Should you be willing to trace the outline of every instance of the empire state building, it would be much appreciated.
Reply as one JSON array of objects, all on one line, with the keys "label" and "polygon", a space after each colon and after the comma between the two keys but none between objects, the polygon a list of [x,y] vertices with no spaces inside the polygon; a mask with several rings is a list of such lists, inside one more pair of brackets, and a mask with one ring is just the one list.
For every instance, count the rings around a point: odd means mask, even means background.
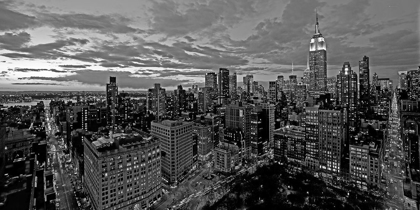
[{"label": "empire state building", "polygon": [[316,13],[315,33],[310,41],[309,54],[309,91],[327,91],[327,58],[326,43],[324,38],[319,30],[318,15]]}]

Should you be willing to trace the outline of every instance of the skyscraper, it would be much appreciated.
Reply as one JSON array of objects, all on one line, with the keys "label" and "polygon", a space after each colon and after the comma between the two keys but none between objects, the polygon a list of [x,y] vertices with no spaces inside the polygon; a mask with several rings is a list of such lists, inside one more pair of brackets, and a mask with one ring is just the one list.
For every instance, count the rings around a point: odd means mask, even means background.
[{"label": "skyscraper", "polygon": [[409,72],[405,71],[400,71],[398,72],[399,76],[399,84],[398,86],[400,89],[407,90],[408,86],[408,80],[407,73]]},{"label": "skyscraper", "polygon": [[159,83],[156,83],[154,88],[152,88],[148,90],[147,103],[147,107],[148,111],[150,111],[156,114],[158,117],[166,114],[166,91],[163,87],[162,89]]},{"label": "skyscraper", "polygon": [[305,107],[305,113],[304,111],[305,121],[305,142],[306,140],[305,164],[307,168],[314,171],[318,170],[319,166],[319,119],[318,121],[319,113],[319,107]]},{"label": "skyscraper", "polygon": [[342,165],[345,139],[344,135],[345,129],[342,125],[343,125],[343,113],[339,110],[319,110],[319,150],[319,162],[321,171],[323,176],[336,175],[334,176],[340,175],[342,169]]},{"label": "skyscraper", "polygon": [[160,140],[162,156],[161,160],[162,162],[162,177],[169,185],[176,184],[183,181],[186,177],[188,173],[192,168],[193,160],[193,142],[192,135],[193,123],[189,122],[175,121],[165,120],[161,122],[151,122],[151,135],[156,137]]},{"label": "skyscraper", "polygon": [[174,110],[176,114],[176,115],[180,116],[183,111],[185,110],[186,102],[186,92],[187,91],[183,90],[182,85],[179,85],[175,91],[174,89]]},{"label": "skyscraper", "polygon": [[284,77],[283,75],[279,75],[277,78],[276,83],[277,81],[277,95],[278,93],[277,97],[279,101],[281,98],[282,93],[284,86]]},{"label": "skyscraper", "polygon": [[351,70],[350,62],[345,62],[340,72],[337,76],[337,101],[340,106],[347,109],[348,118],[347,118],[350,128],[350,132],[355,132],[358,127],[357,112],[358,97],[357,96],[357,74]]},{"label": "skyscraper", "polygon": [[245,147],[247,151],[245,156],[249,157],[250,153],[251,145],[250,139],[251,129],[251,119],[252,107],[250,106],[242,105],[242,103],[238,102],[239,103],[229,105],[226,107],[225,116],[225,128],[227,128],[240,129],[243,133],[243,139],[245,143],[244,147]]},{"label": "skyscraper", "polygon": [[208,72],[210,73],[206,73],[205,78],[205,87],[209,87],[213,88],[214,91],[217,90],[217,74],[213,72]]},{"label": "skyscraper", "polygon": [[320,32],[319,29],[318,16],[316,15],[315,33],[310,41],[309,54],[309,91],[322,91],[326,90],[327,82],[327,58],[326,43],[324,38]]},{"label": "skyscraper", "polygon": [[278,92],[277,85],[277,81],[269,81],[269,97],[270,101],[276,102],[277,100],[278,94],[277,90]]},{"label": "skyscraper", "polygon": [[252,84],[253,86],[253,75],[246,75],[243,79],[243,89],[248,95],[249,96],[252,92],[253,94]]},{"label": "skyscraper", "polygon": [[360,94],[359,92],[361,106],[364,108],[365,107],[368,105],[370,96],[370,81],[369,72],[370,74],[369,65],[369,57],[366,56],[365,55],[361,61],[359,61],[359,82]]},{"label": "skyscraper", "polygon": [[225,68],[220,68],[219,71],[218,80],[219,78],[218,87],[218,93],[219,91],[218,98],[219,104],[227,104],[227,98],[229,98],[229,70]]},{"label": "skyscraper", "polygon": [[237,98],[237,76],[236,72],[231,75],[229,75],[229,88],[230,96],[232,100],[236,100]]},{"label": "skyscraper", "polygon": [[107,124],[112,126],[113,127],[115,126],[116,122],[117,109],[116,111],[117,105],[118,87],[116,81],[116,77],[110,77],[110,81],[106,86],[106,96],[107,116]]}]

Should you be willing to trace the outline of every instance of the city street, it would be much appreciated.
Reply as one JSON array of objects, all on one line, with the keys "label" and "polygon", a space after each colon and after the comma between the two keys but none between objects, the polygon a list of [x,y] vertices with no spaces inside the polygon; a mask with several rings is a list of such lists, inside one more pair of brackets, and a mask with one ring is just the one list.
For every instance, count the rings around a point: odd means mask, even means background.
[{"label": "city street", "polygon": [[395,209],[403,209],[403,198],[404,200],[403,187],[404,173],[405,167],[404,152],[402,149],[403,144],[400,131],[400,121],[397,103],[395,97],[392,102],[389,124],[388,133],[388,137],[386,141],[385,148],[384,175],[386,179],[387,183],[386,187],[388,194],[388,204]]},{"label": "city street", "polygon": [[[62,157],[62,152],[59,148],[56,152],[55,150],[53,167],[55,172],[57,189],[58,196],[57,196],[60,201],[60,209],[77,209],[77,203],[74,197],[72,186],[70,180],[70,179],[67,174],[64,170],[63,165],[60,160],[61,155]],[[58,148],[58,146],[57,142],[54,138],[50,138],[49,142],[53,144],[56,149]]]},{"label": "city street", "polygon": [[60,148],[58,140],[56,139],[54,135],[56,131],[53,123],[49,117],[47,119],[47,126],[46,126],[48,138],[48,144],[50,145],[51,151],[53,155],[53,163],[54,175],[56,178],[57,193],[57,197],[59,200],[59,209],[78,209],[77,201],[74,196],[73,190],[72,188],[71,179],[66,171],[65,165],[63,161],[62,162],[64,153],[62,149]]}]

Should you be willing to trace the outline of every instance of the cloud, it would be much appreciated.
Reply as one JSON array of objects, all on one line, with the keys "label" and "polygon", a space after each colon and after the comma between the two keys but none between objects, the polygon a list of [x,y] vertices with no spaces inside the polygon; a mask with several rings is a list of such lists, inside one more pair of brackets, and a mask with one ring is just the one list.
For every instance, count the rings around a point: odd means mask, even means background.
[{"label": "cloud", "polygon": [[189,42],[193,42],[197,40],[189,36],[184,36],[184,38]]},{"label": "cloud", "polygon": [[256,58],[262,58],[272,63],[277,64],[290,65],[292,62],[302,64],[306,63],[307,52],[309,40],[312,35],[304,29],[314,24],[314,16],[308,15],[309,14],[315,14],[315,8],[324,6],[326,4],[317,1],[297,0],[293,0],[287,4],[281,17],[281,19],[276,18],[266,19],[257,24],[254,29],[254,33],[244,40],[233,40],[228,37],[224,37],[225,46],[236,48],[237,52],[246,54]]},{"label": "cloud", "polygon": [[39,69],[23,68],[15,68],[14,71],[17,72],[36,72],[47,71],[57,73],[67,73],[68,71],[61,70],[51,69]]},{"label": "cloud", "polygon": [[144,70],[140,71],[137,71],[136,74],[146,76],[155,75],[155,74],[160,76],[161,77],[167,77],[180,76],[197,77],[195,76],[201,77],[205,75],[208,71],[196,70],[189,71],[183,70]]},{"label": "cloud", "polygon": [[47,25],[51,26],[55,28],[71,28],[89,30],[95,30],[103,32],[122,33],[141,33],[145,31],[137,29],[128,26],[130,19],[121,16],[99,15],[99,16],[87,14],[68,14],[46,13],[38,13],[37,18],[38,16],[39,21]]},{"label": "cloud", "polygon": [[59,50],[65,47],[72,46],[82,46],[90,42],[86,39],[71,38],[64,40],[58,40],[54,42],[29,46],[13,49],[19,53],[4,53],[0,55],[11,58],[23,58],[44,59],[54,59],[66,57],[71,57],[58,50]]},{"label": "cloud", "polygon": [[86,70],[78,71],[73,74],[60,77],[32,77],[18,78],[21,80],[37,80],[46,81],[69,82],[78,82],[89,85],[100,85],[104,86],[108,81],[110,76],[114,76],[117,77],[117,82],[119,87],[122,88],[147,89],[153,87],[154,83],[160,83],[164,87],[174,87],[180,84],[191,82],[188,80],[178,80],[162,78],[135,77],[134,76],[136,75],[129,72],[117,71],[106,71]]},{"label": "cloud", "polygon": [[37,22],[35,17],[27,15],[14,11],[8,7],[12,6],[7,2],[0,2],[0,31],[15,30],[20,29],[24,29],[33,27],[37,25]]},{"label": "cloud", "polygon": [[222,31],[236,24],[245,17],[252,17],[258,12],[255,8],[255,5],[264,1],[245,0],[237,1],[213,0],[208,2],[200,1],[193,4],[181,5],[171,0],[167,1],[153,1],[153,4],[150,10],[153,15],[151,21],[151,26],[153,29],[169,36],[182,36],[193,33],[208,31],[216,32],[221,30]]},{"label": "cloud", "polygon": [[16,58],[14,59],[21,58],[34,58],[31,55],[22,53],[2,53],[4,54],[0,54],[2,56],[10,58]]},{"label": "cloud", "polygon": [[21,47],[25,44],[31,41],[31,35],[26,32],[14,33],[9,32],[2,35],[0,35],[0,46],[4,49],[12,50],[17,49]]},{"label": "cloud", "polygon": [[66,68],[86,68],[91,66],[89,65],[59,65],[59,67]]},{"label": "cloud", "polygon": [[27,82],[29,83],[10,83],[13,85],[41,85],[39,86],[44,85],[49,85],[47,86],[56,85],[60,85],[62,84],[54,83],[33,83]]},{"label": "cloud", "polygon": [[367,8],[371,5],[371,0],[351,0],[346,4],[342,4],[333,6],[329,10],[325,19],[328,23],[328,25],[325,29],[326,33],[330,35],[339,36],[343,36],[350,35],[355,36],[372,34],[373,33],[381,30],[385,27],[384,23],[380,23],[374,24],[370,23],[371,16],[366,12]]}]

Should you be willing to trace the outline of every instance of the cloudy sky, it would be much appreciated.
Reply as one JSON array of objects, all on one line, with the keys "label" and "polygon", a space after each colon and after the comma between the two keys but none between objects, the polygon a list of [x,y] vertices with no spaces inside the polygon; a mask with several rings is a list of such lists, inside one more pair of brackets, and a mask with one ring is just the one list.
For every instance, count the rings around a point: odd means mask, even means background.
[{"label": "cloudy sky", "polygon": [[344,61],[349,61],[353,69],[358,71],[358,62],[365,54],[371,58],[371,72],[377,72],[380,77],[389,77],[397,84],[397,71],[417,68],[419,64],[419,18],[420,8],[418,0],[216,0],[31,0],[2,0],[0,4],[0,90],[103,90],[109,76],[116,76],[121,89],[146,89],[159,82],[169,90],[180,84],[186,87],[203,83],[205,73],[225,66],[238,74],[238,82],[246,74],[254,74],[255,80],[262,81],[274,80],[280,74],[289,75],[294,63],[294,73],[300,77],[307,64],[309,40],[314,32],[315,10],[319,13],[320,30],[327,42],[328,76],[336,76]]}]

